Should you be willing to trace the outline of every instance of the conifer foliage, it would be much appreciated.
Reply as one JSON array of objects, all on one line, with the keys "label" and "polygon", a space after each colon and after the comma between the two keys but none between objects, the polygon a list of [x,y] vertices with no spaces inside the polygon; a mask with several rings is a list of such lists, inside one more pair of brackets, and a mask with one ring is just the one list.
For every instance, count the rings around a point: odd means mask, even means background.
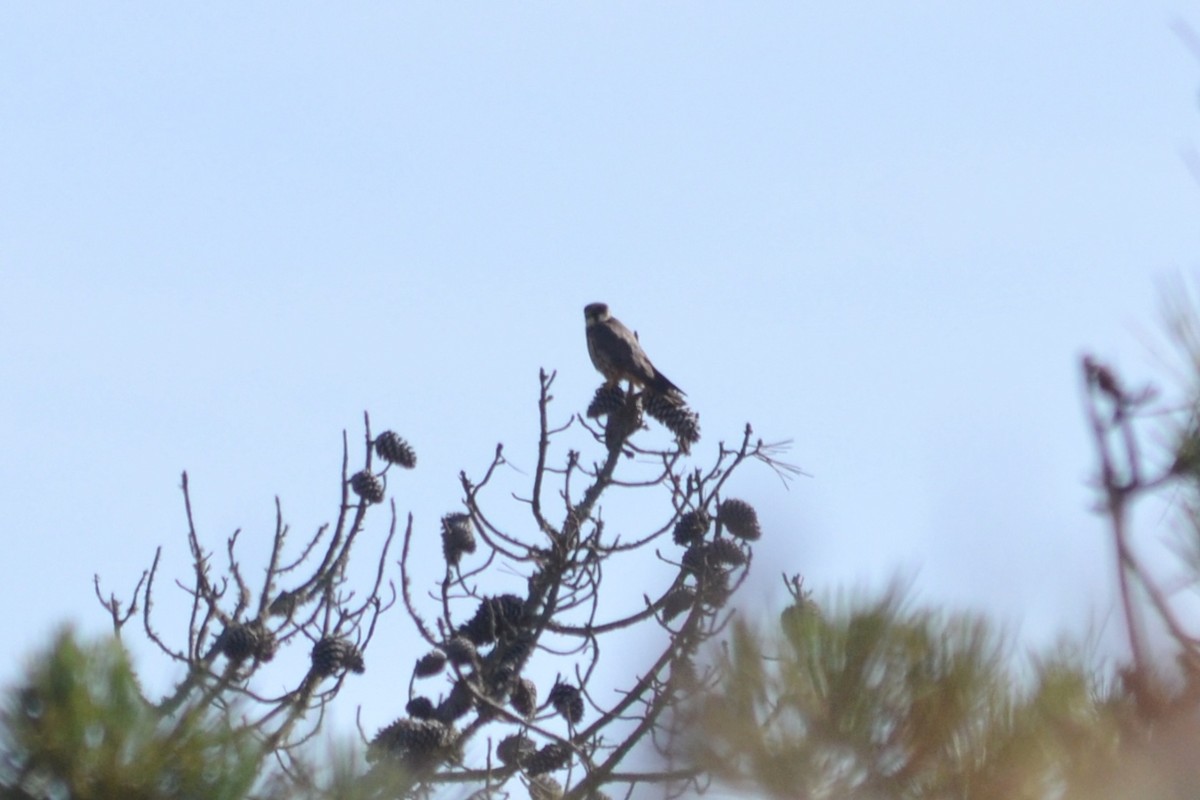
[{"label": "conifer foliage", "polygon": [[164,715],[146,703],[126,653],[115,643],[83,644],[71,630],[62,630],[7,698],[0,720],[0,798],[68,798],[76,800],[211,798],[215,800],[239,800],[247,795],[257,777],[262,754],[259,744],[248,731],[235,729],[217,707],[196,707],[186,714]]}]

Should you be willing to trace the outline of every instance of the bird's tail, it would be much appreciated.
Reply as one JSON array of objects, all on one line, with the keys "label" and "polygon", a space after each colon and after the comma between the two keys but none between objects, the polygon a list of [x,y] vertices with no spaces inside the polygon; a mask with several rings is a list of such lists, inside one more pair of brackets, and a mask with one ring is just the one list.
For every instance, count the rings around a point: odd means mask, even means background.
[{"label": "bird's tail", "polygon": [[681,402],[686,393],[664,375],[660,372],[656,372],[652,388],[658,393],[667,398],[676,400]]}]

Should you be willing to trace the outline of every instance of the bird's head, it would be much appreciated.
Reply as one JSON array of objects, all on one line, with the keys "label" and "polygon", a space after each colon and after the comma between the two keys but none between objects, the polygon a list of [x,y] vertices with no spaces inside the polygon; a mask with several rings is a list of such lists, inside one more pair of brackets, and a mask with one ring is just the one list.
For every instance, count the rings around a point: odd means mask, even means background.
[{"label": "bird's head", "polygon": [[603,303],[591,303],[585,307],[584,311],[586,323],[592,325],[607,321],[611,316],[607,304]]}]

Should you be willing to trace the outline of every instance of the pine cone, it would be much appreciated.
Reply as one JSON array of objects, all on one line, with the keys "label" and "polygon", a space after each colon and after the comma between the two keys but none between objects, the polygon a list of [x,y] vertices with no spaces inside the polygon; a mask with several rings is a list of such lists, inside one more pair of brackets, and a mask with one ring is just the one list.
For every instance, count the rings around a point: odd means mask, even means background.
[{"label": "pine cone", "polygon": [[474,705],[475,701],[474,696],[464,680],[460,679],[454,685],[449,694],[439,705],[436,711],[436,715],[438,719],[448,724],[468,713]]},{"label": "pine cone", "polygon": [[702,508],[682,514],[674,527],[673,536],[675,543],[686,546],[703,538],[711,524],[711,519],[707,511]]},{"label": "pine cone", "polygon": [[492,598],[491,602],[498,637],[502,635],[508,638],[519,631],[524,621],[524,600],[516,595],[506,593]]},{"label": "pine cone", "polygon": [[233,661],[240,661],[250,656],[254,651],[257,645],[257,637],[247,626],[239,623],[235,623],[226,627],[218,639],[217,644],[221,652]]},{"label": "pine cone", "polygon": [[761,530],[755,509],[748,503],[739,499],[727,499],[720,504],[718,512],[718,520],[732,535],[747,541],[753,541],[761,538]]},{"label": "pine cone", "polygon": [[391,464],[397,464],[402,467],[408,469],[414,468],[416,463],[416,455],[411,446],[393,431],[387,430],[378,435],[375,440],[375,451],[380,458]]},{"label": "pine cone", "polygon": [[500,653],[499,659],[505,664],[512,668],[515,672],[521,672],[532,652],[533,647],[532,634],[528,631],[523,631],[510,641],[504,641],[496,648]]},{"label": "pine cone", "polygon": [[419,678],[428,677],[440,673],[446,664],[447,656],[442,650],[436,649],[419,658],[414,669],[414,675]]},{"label": "pine cone", "polygon": [[730,585],[728,573],[721,571],[713,571],[699,577],[698,597],[702,604],[710,608],[721,608],[729,598],[732,592]]},{"label": "pine cone", "polygon": [[451,663],[460,667],[469,665],[478,657],[475,647],[470,640],[460,635],[449,640],[442,648]]},{"label": "pine cone", "polygon": [[458,634],[478,646],[486,645],[494,642],[496,638],[494,614],[489,599],[486,598],[480,601],[472,618],[458,628]]},{"label": "pine cone", "polygon": [[724,572],[718,560],[713,554],[709,543],[701,542],[692,545],[685,551],[681,560],[681,565],[684,570],[693,574],[702,580],[711,575],[720,574]]},{"label": "pine cone", "polygon": [[740,566],[746,564],[748,560],[746,553],[732,540],[727,538],[718,538],[708,544],[708,557],[718,563],[731,566]]},{"label": "pine cone", "polygon": [[343,669],[347,669],[360,674],[366,670],[362,654],[355,645],[343,639],[327,637],[318,641],[314,646],[311,652],[312,670],[317,676],[331,676]]},{"label": "pine cone", "polygon": [[572,754],[570,747],[559,742],[554,742],[544,746],[536,752],[526,758],[524,767],[527,774],[534,776],[558,770],[566,766],[571,762]]},{"label": "pine cone", "polygon": [[645,413],[658,421],[674,434],[681,450],[686,453],[690,451],[690,445],[700,440],[700,431],[697,414],[689,408],[680,397],[648,392],[648,397],[645,403]]},{"label": "pine cone", "polygon": [[624,406],[626,397],[624,392],[619,385],[602,385],[597,390],[585,414],[590,418],[596,418],[613,413]]},{"label": "pine cone", "polygon": [[690,609],[696,601],[696,592],[689,587],[681,586],[668,594],[662,606],[661,610],[664,621],[670,621],[680,614]]},{"label": "pine cone", "polygon": [[422,720],[433,719],[436,713],[435,707],[430,699],[424,696],[416,696],[406,704],[406,711],[411,717]]},{"label": "pine cone", "polygon": [[350,485],[352,490],[367,503],[380,503],[384,498],[384,489],[382,481],[376,476],[366,470],[355,473],[350,479]]},{"label": "pine cone", "polygon": [[584,711],[584,704],[582,695],[579,689],[573,685],[559,682],[549,692],[548,700],[558,713],[570,723],[576,724],[581,721]]},{"label": "pine cone", "polygon": [[711,608],[722,606],[730,595],[729,577],[727,569],[719,559],[711,543],[703,543],[691,545],[683,556],[681,565],[683,570],[694,575],[697,581],[696,595],[703,604]]},{"label": "pine cone", "polygon": [[268,662],[273,659],[277,646],[273,635],[257,620],[247,623],[232,623],[225,628],[218,638],[216,644],[219,650],[232,661],[239,662],[251,656],[259,661]]},{"label": "pine cone", "polygon": [[439,721],[402,718],[381,730],[377,733],[368,750],[368,761],[375,761],[384,755],[389,755],[399,760],[405,767],[418,771],[430,769],[453,755],[454,730]]},{"label": "pine cone", "polygon": [[476,549],[476,543],[471,519],[469,515],[462,513],[452,513],[442,517],[442,535],[443,551],[445,559],[449,565],[454,566],[458,565],[464,553],[474,553]]},{"label": "pine cone", "polygon": [[501,633],[510,639],[516,633],[524,615],[524,601],[515,595],[505,594],[500,596],[485,598],[480,602],[473,617],[458,629],[458,633],[478,646],[493,643]]},{"label": "pine cone", "polygon": [[537,687],[531,679],[521,678],[513,686],[510,697],[510,703],[513,709],[526,718],[532,717],[537,710]]},{"label": "pine cone", "polygon": [[525,760],[536,752],[536,746],[533,741],[523,734],[513,734],[502,739],[496,747],[496,755],[503,764],[510,766],[514,765],[521,766]]}]

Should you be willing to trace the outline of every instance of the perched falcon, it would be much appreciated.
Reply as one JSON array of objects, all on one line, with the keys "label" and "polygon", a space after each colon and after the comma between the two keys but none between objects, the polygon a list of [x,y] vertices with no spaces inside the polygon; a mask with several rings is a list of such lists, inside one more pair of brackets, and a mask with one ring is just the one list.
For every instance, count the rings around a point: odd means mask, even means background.
[{"label": "perched falcon", "polygon": [[617,386],[621,380],[629,380],[632,387],[639,384],[665,396],[679,396],[685,394],[682,390],[655,368],[644,352],[635,334],[610,314],[608,307],[605,303],[593,303],[585,306],[586,336],[589,354],[596,369],[604,375],[608,386]]}]

